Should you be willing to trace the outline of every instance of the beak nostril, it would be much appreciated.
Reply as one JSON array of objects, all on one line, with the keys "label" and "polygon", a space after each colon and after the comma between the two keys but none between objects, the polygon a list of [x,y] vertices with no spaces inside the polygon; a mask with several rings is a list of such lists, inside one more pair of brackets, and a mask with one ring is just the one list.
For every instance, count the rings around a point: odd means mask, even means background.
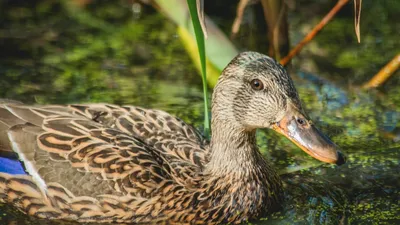
[{"label": "beak nostril", "polygon": [[336,153],[338,154],[338,158],[336,162],[337,165],[341,165],[345,163],[346,161],[346,157],[339,151]]}]

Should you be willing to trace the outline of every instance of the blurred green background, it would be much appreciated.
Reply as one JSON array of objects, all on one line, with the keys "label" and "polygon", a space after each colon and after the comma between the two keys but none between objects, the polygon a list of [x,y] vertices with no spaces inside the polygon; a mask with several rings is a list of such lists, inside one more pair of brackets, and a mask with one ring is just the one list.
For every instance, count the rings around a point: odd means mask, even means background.
[{"label": "blurred green background", "polygon": [[[400,13],[400,1],[392,0],[381,1],[363,0],[361,17],[361,43],[358,45],[354,30],[354,11],[352,1],[344,7],[324,29],[295,57],[287,68],[293,78],[307,112],[320,129],[342,148],[349,160],[346,165],[339,167],[322,164],[306,155],[287,140],[270,131],[259,131],[257,138],[263,152],[281,172],[286,186],[286,200],[283,210],[262,220],[257,224],[393,224],[400,223],[399,182],[400,121],[400,79],[398,70],[381,88],[366,91],[359,87],[375,74],[400,51],[400,25],[398,17]],[[188,48],[190,42],[179,29],[188,25],[189,14],[178,15],[183,19],[179,24],[148,1],[118,0],[114,1],[96,0],[57,1],[53,0],[1,0],[0,8],[0,98],[8,98],[32,104],[61,104],[83,102],[104,102],[137,105],[165,110],[202,130],[203,108],[201,78],[190,55],[196,54]],[[253,1],[246,9],[240,30],[234,39],[222,39],[223,44],[207,45],[207,52],[229,55],[227,48],[239,51],[252,50],[268,54],[269,48],[266,24],[261,3]],[[295,46],[334,5],[336,1],[288,0],[287,22],[291,47]],[[221,0],[217,1],[205,1],[205,12],[214,24],[229,38],[238,1]],[[0,208],[0,224],[60,224],[56,222],[41,221],[23,215],[3,204]],[[216,79],[222,65],[227,62],[209,58],[211,70],[209,79]],[[182,6],[182,1],[164,0]],[[213,82],[209,82],[211,93]]]}]

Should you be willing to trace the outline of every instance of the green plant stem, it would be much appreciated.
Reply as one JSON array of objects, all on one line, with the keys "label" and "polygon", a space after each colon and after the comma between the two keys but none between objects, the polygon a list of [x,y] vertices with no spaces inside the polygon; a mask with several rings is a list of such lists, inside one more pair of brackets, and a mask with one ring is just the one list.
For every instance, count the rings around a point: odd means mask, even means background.
[{"label": "green plant stem", "polygon": [[206,62],[205,47],[204,34],[200,23],[196,5],[196,0],[187,0],[187,2],[192,20],[193,25],[197,43],[199,55],[200,57],[202,77],[203,88],[204,106],[204,135],[208,137],[210,133],[209,109],[208,106],[209,106],[208,101],[208,91],[206,75]]}]

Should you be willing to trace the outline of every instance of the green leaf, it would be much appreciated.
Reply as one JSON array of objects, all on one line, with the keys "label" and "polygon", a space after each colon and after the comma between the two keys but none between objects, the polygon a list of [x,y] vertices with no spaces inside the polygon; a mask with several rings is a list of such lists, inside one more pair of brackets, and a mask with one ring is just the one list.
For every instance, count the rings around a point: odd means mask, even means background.
[{"label": "green leaf", "polygon": [[203,30],[202,29],[196,5],[196,0],[187,0],[187,2],[189,9],[192,21],[197,42],[198,49],[200,58],[202,78],[203,87],[204,107],[204,132],[205,136],[209,136],[210,130],[210,125],[208,107],[208,89],[207,85],[206,64],[205,43]]}]

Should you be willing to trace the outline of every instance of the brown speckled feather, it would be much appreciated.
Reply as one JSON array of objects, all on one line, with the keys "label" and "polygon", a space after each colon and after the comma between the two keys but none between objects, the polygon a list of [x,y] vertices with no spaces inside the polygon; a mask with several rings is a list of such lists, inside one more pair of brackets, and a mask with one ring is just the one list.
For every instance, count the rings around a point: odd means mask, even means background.
[{"label": "brown speckled feather", "polygon": [[[119,106],[107,104],[88,104],[36,106],[28,106],[14,102],[0,101],[0,156],[19,160],[25,169],[26,174],[13,175],[0,172],[0,201],[12,204],[28,214],[44,218],[72,220],[83,222],[112,222],[155,223],[160,222],[202,224],[238,223],[257,218],[277,209],[282,198],[282,187],[279,177],[268,161],[263,158],[257,147],[255,139],[255,128],[262,127],[286,109],[285,105],[289,98],[295,98],[292,102],[299,102],[290,79],[283,69],[267,56],[252,52],[239,54],[224,71],[214,91],[213,102],[212,139],[210,144],[191,126],[165,112],[131,106]],[[252,100],[248,97],[253,93],[246,78],[255,74],[266,80],[273,76],[268,90],[275,96],[263,95]],[[253,70],[260,64],[265,70]]]},{"label": "brown speckled feather", "polygon": [[[100,213],[104,207],[99,205],[113,198],[117,198],[113,202],[126,210],[130,208],[131,213],[146,209],[134,206],[142,201],[150,205],[146,210],[154,210],[149,202],[157,200],[152,197],[166,186],[176,183],[185,184],[194,171],[200,171],[205,159],[205,154],[207,150],[203,145],[204,141],[198,133],[190,126],[164,112],[133,107],[121,107],[110,105],[91,104],[83,105],[30,107],[22,105],[4,104],[0,106],[1,113],[0,118],[4,125],[2,139],[9,139],[14,148],[18,149],[18,157],[29,164],[25,166],[29,172],[35,171],[37,175],[19,177],[24,183],[29,183],[31,187],[30,194],[40,198],[45,197],[48,201],[40,204],[46,204],[40,210],[47,213],[42,217],[54,217],[87,221],[83,215],[69,215],[58,210],[60,202],[74,202],[78,199],[84,198],[90,213]],[[6,194],[10,196],[13,191],[19,192],[18,188],[13,190],[8,175],[0,174],[3,179],[8,178],[3,185],[7,184]],[[153,216],[146,215],[150,222],[166,216],[155,215]],[[109,216],[105,217],[99,215],[97,220],[107,221]],[[111,220],[127,221],[118,217],[113,215]],[[65,204],[69,211],[74,211],[73,206]],[[27,213],[41,216],[32,209]],[[127,206],[119,200],[130,202],[131,206]],[[142,218],[137,218],[138,221],[147,221]],[[53,212],[51,216],[47,210]],[[64,196],[55,198],[60,194]],[[23,208],[31,208],[24,205]]]}]

